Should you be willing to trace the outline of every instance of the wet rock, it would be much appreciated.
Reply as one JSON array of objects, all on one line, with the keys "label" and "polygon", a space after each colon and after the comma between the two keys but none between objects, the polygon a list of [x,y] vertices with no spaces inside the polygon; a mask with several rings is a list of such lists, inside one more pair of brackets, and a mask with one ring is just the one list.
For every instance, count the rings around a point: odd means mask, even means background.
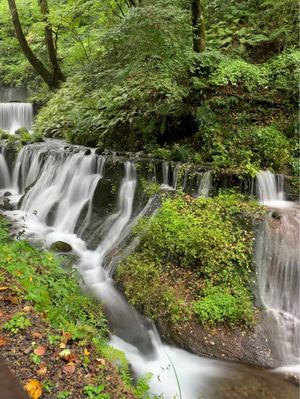
[{"label": "wet rock", "polygon": [[280,220],[282,216],[281,215],[278,211],[273,211],[271,214],[271,216],[273,219]]},{"label": "wet rock", "polygon": [[190,322],[180,328],[175,328],[170,324],[166,323],[166,320],[158,320],[158,327],[163,337],[169,342],[198,355],[212,358],[242,362],[246,364],[264,367],[273,367],[278,365],[274,359],[269,342],[266,338],[267,334],[262,318],[258,316],[258,320],[253,329],[239,327],[231,328],[225,326],[221,326],[213,328],[206,327],[196,322]]},{"label": "wet rock", "polygon": [[86,151],[85,149],[84,155],[90,155],[91,153],[91,149],[87,149]]},{"label": "wet rock", "polygon": [[6,197],[5,196],[2,200],[2,204],[0,204],[1,207],[5,210],[13,210],[13,207],[11,203],[10,204],[10,199]]},{"label": "wet rock", "polygon": [[2,195],[5,197],[11,196],[11,193],[7,191]]},{"label": "wet rock", "polygon": [[71,252],[72,250],[72,246],[69,244],[65,242],[61,241],[57,241],[53,243],[52,243],[50,247],[50,250],[52,250],[56,252]]},{"label": "wet rock", "polygon": [[104,151],[104,148],[102,147],[97,147],[95,151],[95,154],[98,155],[102,155]]}]

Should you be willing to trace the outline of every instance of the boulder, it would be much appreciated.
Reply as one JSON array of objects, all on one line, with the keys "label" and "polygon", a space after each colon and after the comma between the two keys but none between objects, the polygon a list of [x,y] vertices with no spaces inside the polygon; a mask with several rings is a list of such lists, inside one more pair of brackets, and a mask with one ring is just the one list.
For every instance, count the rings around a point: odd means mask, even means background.
[{"label": "boulder", "polygon": [[63,241],[57,241],[53,243],[52,243],[50,247],[50,250],[52,250],[56,252],[71,252],[72,250],[72,246],[69,244]]}]

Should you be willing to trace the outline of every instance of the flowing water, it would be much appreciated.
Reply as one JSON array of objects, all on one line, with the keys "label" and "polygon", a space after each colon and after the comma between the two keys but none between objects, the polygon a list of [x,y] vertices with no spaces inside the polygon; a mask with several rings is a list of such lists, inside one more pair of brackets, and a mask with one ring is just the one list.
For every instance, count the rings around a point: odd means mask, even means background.
[{"label": "flowing water", "polygon": [[196,197],[202,197],[206,198],[209,197],[210,190],[211,188],[212,172],[210,171],[206,171],[201,175],[199,185],[196,193]]},{"label": "flowing water", "polygon": [[279,179],[270,172],[260,172],[258,180],[260,200],[271,209],[266,219],[262,230],[257,240],[256,261],[258,268],[258,277],[260,298],[267,314],[269,339],[273,346],[273,351],[276,355],[280,365],[300,371],[300,255],[299,251],[300,227],[300,208],[294,203],[284,201],[283,184],[282,175]]},{"label": "flowing water", "polygon": [[30,131],[32,130],[33,116],[33,108],[32,104],[28,103],[22,103],[16,102],[14,103],[0,103],[0,129],[1,129],[10,133],[13,134],[20,128],[23,127]]},{"label": "flowing water", "polygon": [[[136,165],[132,162],[126,160],[122,165],[123,177],[117,189],[109,185],[109,196],[113,190],[117,190],[117,194],[109,205],[105,186],[112,183],[111,170],[119,167],[109,157],[96,155],[94,151],[76,147],[71,150],[62,143],[47,142],[45,143],[26,146],[19,154],[11,172],[7,164],[5,154],[0,152],[0,188],[11,192],[11,201],[15,203],[17,210],[5,212],[18,228],[23,230],[26,237],[46,247],[57,241],[63,241],[69,243],[78,259],[77,266],[88,288],[104,303],[112,334],[110,340],[111,344],[125,352],[131,364],[136,377],[151,371],[154,376],[151,381],[151,391],[158,395],[163,394],[166,399],[180,398],[189,399],[215,399],[244,398],[259,399],[297,397],[297,389],[283,380],[269,373],[242,365],[199,357],[181,349],[162,343],[152,321],[144,318],[128,303],[123,295],[116,287],[112,277],[117,262],[120,258],[120,248],[126,248],[126,253],[133,249],[137,243],[129,240],[131,228],[141,216],[153,213],[157,205],[154,197],[145,203],[137,198],[138,192],[138,181]],[[161,183],[167,188],[176,186],[178,174],[175,167],[172,176],[168,164],[164,163]],[[198,195],[208,195],[209,188],[202,189]]]}]

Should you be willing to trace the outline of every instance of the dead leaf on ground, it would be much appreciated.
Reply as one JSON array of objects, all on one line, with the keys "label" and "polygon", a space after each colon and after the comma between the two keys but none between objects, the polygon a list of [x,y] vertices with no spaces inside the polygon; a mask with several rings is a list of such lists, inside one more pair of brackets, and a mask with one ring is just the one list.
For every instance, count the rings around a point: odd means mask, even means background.
[{"label": "dead leaf on ground", "polygon": [[46,350],[47,349],[43,346],[38,346],[35,350],[34,348],[34,353],[39,356],[41,356],[45,354]]},{"label": "dead leaf on ground", "polygon": [[33,379],[30,379],[25,386],[25,390],[26,390],[28,394],[31,399],[39,399],[42,394],[42,387],[41,383],[37,380]]},{"label": "dead leaf on ground", "polygon": [[8,342],[6,338],[5,337],[1,337],[0,335],[0,347],[3,346],[7,345]]},{"label": "dead leaf on ground", "polygon": [[65,374],[72,374],[74,373],[76,368],[74,364],[74,363],[71,362],[69,363],[65,366],[62,368],[64,369],[62,369]]},{"label": "dead leaf on ground", "polygon": [[62,335],[62,343],[66,344],[65,345],[72,339],[72,335],[68,332],[63,332]]},{"label": "dead leaf on ground", "polygon": [[63,357],[64,360],[68,362],[79,362],[79,358],[77,354],[75,353],[70,353],[70,354]]},{"label": "dead leaf on ground", "polygon": [[37,372],[37,375],[42,376],[44,376],[47,372],[48,371],[46,365],[44,364],[42,364],[40,368]]},{"label": "dead leaf on ground", "polygon": [[62,350],[59,354],[59,355],[61,358],[65,358],[71,354],[71,353],[70,349],[66,349]]},{"label": "dead leaf on ground", "polygon": [[3,291],[9,289],[9,287],[5,286],[1,286],[0,289],[0,291]]},{"label": "dead leaf on ground", "polygon": [[32,332],[31,335],[35,338],[41,338],[42,336],[42,334],[37,332]]},{"label": "dead leaf on ground", "polygon": [[19,302],[19,298],[16,296],[10,295],[6,295],[8,296],[1,297],[0,300],[6,301],[7,302],[11,302],[13,304],[18,304]]}]

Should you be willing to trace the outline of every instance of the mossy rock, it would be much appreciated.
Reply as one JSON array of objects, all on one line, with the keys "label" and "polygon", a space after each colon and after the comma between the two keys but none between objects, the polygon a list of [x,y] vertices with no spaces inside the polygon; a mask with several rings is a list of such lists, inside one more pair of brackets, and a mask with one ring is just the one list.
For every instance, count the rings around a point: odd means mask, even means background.
[{"label": "mossy rock", "polygon": [[72,250],[72,246],[69,244],[65,242],[61,241],[58,241],[51,244],[50,249],[56,252],[71,252]]}]

